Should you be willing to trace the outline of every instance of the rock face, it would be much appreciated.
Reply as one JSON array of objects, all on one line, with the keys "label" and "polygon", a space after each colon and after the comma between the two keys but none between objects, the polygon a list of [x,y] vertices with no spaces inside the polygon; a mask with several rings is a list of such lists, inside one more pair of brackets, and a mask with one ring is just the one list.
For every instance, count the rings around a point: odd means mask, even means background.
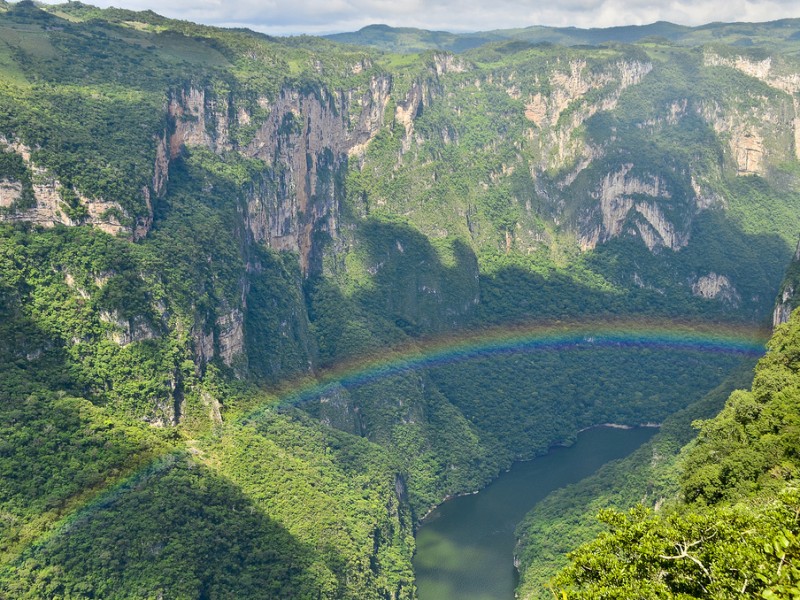
[{"label": "rock face", "polygon": [[773,313],[773,328],[788,321],[792,312],[798,305],[798,289],[800,289],[800,242],[798,242],[794,256],[780,290]]},{"label": "rock face", "polygon": [[772,320],[773,328],[784,323],[788,322],[790,316],[793,309],[793,302],[796,292],[793,285],[785,285],[779,297],[773,312],[773,318]]},{"label": "rock face", "polygon": [[[22,197],[23,188],[20,182],[5,179],[0,181],[0,210],[0,222],[29,222],[43,227],[50,228],[58,224],[72,226],[80,224],[88,224],[113,235],[135,236],[135,228],[122,224],[128,215],[118,202],[112,200],[88,198],[77,193],[77,210],[72,212],[62,197],[63,184],[45,169],[31,161],[31,149],[16,140],[8,140],[0,135],[0,150],[7,149],[19,154],[32,174],[33,206],[19,208],[18,204]],[[81,216],[69,217],[70,212]]]},{"label": "rock face", "polygon": [[[527,100],[525,107],[525,117],[537,127],[529,132],[529,136],[539,147],[542,158],[538,168],[542,170],[562,167],[569,162],[583,158],[591,159],[594,152],[582,139],[573,135],[578,128],[597,112],[615,109],[623,90],[640,82],[653,68],[652,63],[637,61],[620,61],[599,72],[590,71],[585,60],[572,60],[563,68],[555,68],[547,81],[542,83],[547,90],[532,94]],[[589,102],[585,98],[589,92],[601,93],[596,100]],[[519,97],[515,87],[508,90],[511,97]]]},{"label": "rock face", "polygon": [[244,316],[241,310],[237,309],[233,309],[218,317],[216,321],[217,329],[217,342],[219,349],[219,356],[227,366],[232,366],[237,357],[243,356],[245,347],[244,344],[244,333],[243,324]]},{"label": "rock face", "polygon": [[704,65],[709,66],[721,66],[731,68],[759,80],[791,97],[790,117],[762,106],[761,98],[754,99],[748,112],[737,110],[721,111],[718,105],[708,107],[702,112],[717,132],[728,135],[730,147],[740,175],[764,175],[766,171],[766,159],[769,153],[765,145],[765,139],[769,139],[776,131],[782,134],[790,131],[794,158],[800,158],[800,107],[796,95],[800,90],[800,72],[783,72],[775,68],[775,62],[771,56],[759,61],[742,56],[725,57],[709,52],[704,55]]},{"label": "rock face", "polygon": [[[339,219],[339,204],[343,194],[342,181],[349,159],[363,154],[369,142],[382,126],[391,88],[391,77],[374,77],[363,92],[349,90],[332,93],[325,89],[304,92],[286,88],[273,100],[258,98],[258,106],[269,113],[245,147],[235,147],[229,136],[232,124],[252,124],[252,114],[232,97],[218,98],[211,92],[199,87],[188,86],[170,94],[167,110],[171,127],[157,143],[153,187],[155,194],[163,194],[168,182],[170,161],[179,156],[185,147],[202,147],[217,153],[235,150],[265,163],[261,175],[243,190],[244,245],[255,243],[277,250],[298,253],[303,274],[320,271],[322,259],[319,236],[336,237]],[[196,359],[199,366],[218,356],[229,366],[246,362],[244,335],[244,304],[239,307],[224,307],[213,323],[197,323],[192,330]],[[247,295],[248,283],[246,278],[240,283],[243,302]]]},{"label": "rock face", "polygon": [[168,109],[169,116],[175,127],[169,139],[169,153],[171,158],[178,157],[183,146],[202,146],[216,152],[230,148],[229,137],[229,116],[228,112],[229,102],[225,99],[220,99],[201,88],[190,86],[170,94]]},{"label": "rock face", "polygon": [[[339,91],[332,93],[325,89],[306,92],[285,88],[274,101],[258,99],[262,108],[269,108],[269,114],[246,146],[237,149],[247,156],[263,161],[265,168],[261,180],[253,183],[246,195],[246,222],[253,240],[277,250],[287,250],[299,253],[302,270],[307,273],[318,269],[320,258],[313,247],[314,236],[321,233],[335,236],[338,223],[338,204],[343,191],[340,183],[350,155],[359,156],[383,124],[384,112],[390,96],[391,77],[373,77],[364,93]],[[161,194],[168,179],[168,162],[181,154],[182,147],[200,146],[217,153],[234,149],[229,133],[233,121],[251,123],[251,114],[231,98],[216,98],[210,91],[190,86],[171,94],[167,112],[173,129],[167,140],[158,141],[153,190]]]},{"label": "rock face", "polygon": [[641,237],[650,250],[660,246],[676,250],[685,246],[689,239],[688,227],[678,229],[674,223],[667,219],[659,205],[659,201],[669,201],[672,196],[664,181],[658,176],[637,176],[632,173],[633,164],[627,163],[618,171],[608,174],[601,182],[593,196],[597,203],[596,208],[590,210],[583,218],[579,226],[579,243],[584,250],[593,248],[598,244],[625,233],[625,227],[631,224],[631,233]]},{"label": "rock face", "polygon": [[733,306],[738,306],[741,301],[740,295],[727,276],[711,272],[711,273],[697,278],[692,284],[692,292],[694,296],[710,299],[715,299]]},{"label": "rock face", "polygon": [[244,313],[240,308],[228,309],[220,313],[211,326],[200,322],[196,323],[191,332],[197,367],[201,368],[211,360],[218,357],[229,367],[238,366],[242,362],[246,361],[246,353],[244,337]]},{"label": "rock face", "polygon": [[132,343],[155,338],[158,334],[151,325],[143,318],[138,317],[131,319],[124,319],[115,311],[101,311],[99,320],[110,325],[107,335],[109,339],[121,346],[125,346]]}]

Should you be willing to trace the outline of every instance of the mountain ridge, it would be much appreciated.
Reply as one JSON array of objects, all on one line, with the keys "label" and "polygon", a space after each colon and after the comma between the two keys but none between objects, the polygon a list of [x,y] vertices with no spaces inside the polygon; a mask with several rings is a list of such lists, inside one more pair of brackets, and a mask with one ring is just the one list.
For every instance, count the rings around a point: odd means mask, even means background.
[{"label": "mountain ridge", "polygon": [[[442,50],[461,53],[488,43],[515,41],[533,44],[554,44],[570,46],[618,43],[636,43],[659,39],[682,45],[693,46],[716,42],[729,43],[733,41],[738,45],[781,47],[781,40],[769,39],[768,32],[776,33],[779,29],[796,27],[798,19],[789,18],[757,23],[733,22],[716,22],[695,26],[686,26],[663,21],[642,25],[613,26],[601,28],[587,28],[532,25],[528,27],[457,33],[446,31],[433,31],[412,27],[394,27],[383,24],[368,25],[357,31],[328,34],[323,37],[334,41],[396,52],[422,52],[430,50]],[[796,50],[796,39],[789,36],[782,41]],[[735,40],[731,40],[732,33],[741,36]]]},{"label": "mountain ridge", "polygon": [[[282,406],[277,390],[399,347],[422,351],[428,341],[521,324],[634,319],[766,328],[800,229],[798,62],[780,51],[716,45],[695,49],[657,42],[585,48],[498,42],[457,54],[435,51],[414,55],[390,54],[309,37],[284,39],[74,3],[42,8],[23,1],[0,13],[0,425],[10,441],[0,451],[3,477],[0,588],[9,597],[262,595],[337,598],[413,598],[413,524],[444,497],[481,487],[517,459],[531,458],[593,424],[658,422],[698,399],[737,365],[739,356],[668,347],[569,345],[567,350],[489,354],[385,374],[358,386],[332,385],[296,405]],[[125,464],[146,464],[154,454],[175,459],[79,518],[86,499],[125,480]],[[207,569],[208,539],[222,539],[224,560]],[[52,525],[77,521],[48,535]]]}]

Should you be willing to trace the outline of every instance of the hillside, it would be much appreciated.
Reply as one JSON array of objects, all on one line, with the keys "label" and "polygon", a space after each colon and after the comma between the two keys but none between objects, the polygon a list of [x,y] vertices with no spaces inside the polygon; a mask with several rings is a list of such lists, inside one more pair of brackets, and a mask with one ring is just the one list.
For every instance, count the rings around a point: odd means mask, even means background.
[{"label": "hillside", "polygon": [[333,41],[401,53],[413,53],[434,50],[461,53],[492,42],[511,41],[533,45],[588,46],[618,43],[631,44],[643,42],[694,47],[716,44],[746,48],[755,47],[786,53],[796,53],[800,44],[800,39],[797,35],[798,19],[785,19],[778,21],[759,23],[712,23],[695,27],[684,26],[662,21],[645,25],[582,29],[574,27],[532,26],[521,28],[469,33],[454,33],[413,28],[400,28],[383,25],[370,25],[355,32],[331,34],[324,37]]},{"label": "hillside", "polygon": [[[784,278],[800,232],[800,62],[776,46],[681,45],[650,39],[637,44],[573,47],[496,40],[457,54],[435,51],[402,55],[308,37],[274,38],[243,30],[224,30],[122,9],[101,10],[78,2],[42,7],[26,1],[0,4],[0,467],[0,597],[238,597],[413,598],[413,525],[446,496],[478,489],[517,459],[532,458],[592,424],[662,422],[720,385],[767,336],[779,290],[788,308],[795,298]],[[770,25],[740,25],[761,40]]]},{"label": "hillside", "polygon": [[798,391],[797,350],[800,339],[800,313],[794,313],[789,321],[778,328],[769,343],[767,355],[757,365],[751,390],[733,391],[719,415],[696,423],[699,433],[697,440],[683,447],[677,462],[679,496],[652,511],[649,500],[625,512],[609,510],[600,513],[609,530],[570,554],[570,563],[552,583],[568,597],[590,598],[643,596],[656,598],[721,597],[792,598],[800,592],[800,571],[798,567],[798,516],[796,434]]}]

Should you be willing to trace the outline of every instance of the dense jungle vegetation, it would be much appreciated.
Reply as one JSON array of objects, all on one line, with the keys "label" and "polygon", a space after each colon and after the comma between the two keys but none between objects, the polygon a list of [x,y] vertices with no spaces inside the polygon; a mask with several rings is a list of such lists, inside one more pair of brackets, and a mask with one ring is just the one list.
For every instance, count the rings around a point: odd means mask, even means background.
[{"label": "dense jungle vegetation", "polygon": [[[552,511],[562,494],[520,524],[521,591],[542,590],[564,558],[535,563],[536,539],[558,540],[546,556],[561,556],[601,530],[592,518],[602,504],[610,531],[576,552],[551,586],[569,595],[625,594],[640,579],[656,594],[788,593],[796,583],[792,398],[797,321],[777,331],[750,392],[738,392],[714,419],[730,389],[748,387],[749,363],[739,354],[640,344],[595,347],[588,339],[564,349],[501,352],[317,387],[335,373],[358,373],[371,361],[424,352],[439,340],[547,324],[712,329],[766,340],[776,297],[792,305],[798,263],[790,263],[800,227],[800,183],[796,143],[799,22],[657,33],[665,39],[613,33],[613,41],[494,33],[480,43],[466,39],[372,47],[311,37],[279,38],[170,20],[151,12],[0,1],[0,596],[11,598],[414,598],[413,526],[446,496],[477,490],[518,459],[532,458],[595,423],[664,423],[661,436],[600,482],[590,480],[571,499],[572,529]],[[644,472],[654,452],[668,458],[656,475]],[[625,477],[635,472],[611,500],[604,487]],[[667,501],[658,513],[635,507],[647,488],[646,506]],[[619,556],[635,540],[642,540],[640,555]],[[692,445],[690,421],[707,418]],[[759,532],[743,541],[733,537],[742,528]]]}]

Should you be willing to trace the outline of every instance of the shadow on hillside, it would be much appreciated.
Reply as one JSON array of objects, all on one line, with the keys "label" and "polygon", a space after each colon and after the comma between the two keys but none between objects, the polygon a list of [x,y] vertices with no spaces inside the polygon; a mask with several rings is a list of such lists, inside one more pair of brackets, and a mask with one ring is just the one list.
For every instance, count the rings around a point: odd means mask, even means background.
[{"label": "shadow on hillside", "polygon": [[135,598],[156,597],[209,599],[222,597],[267,598],[316,597],[319,591],[314,577],[307,570],[313,561],[312,553],[251,503],[235,485],[183,455],[169,457],[155,472],[135,476],[128,485],[107,492],[103,499],[80,510],[70,524],[44,542],[29,549],[17,563],[3,570],[0,590],[9,596],[44,597],[104,597]]}]

